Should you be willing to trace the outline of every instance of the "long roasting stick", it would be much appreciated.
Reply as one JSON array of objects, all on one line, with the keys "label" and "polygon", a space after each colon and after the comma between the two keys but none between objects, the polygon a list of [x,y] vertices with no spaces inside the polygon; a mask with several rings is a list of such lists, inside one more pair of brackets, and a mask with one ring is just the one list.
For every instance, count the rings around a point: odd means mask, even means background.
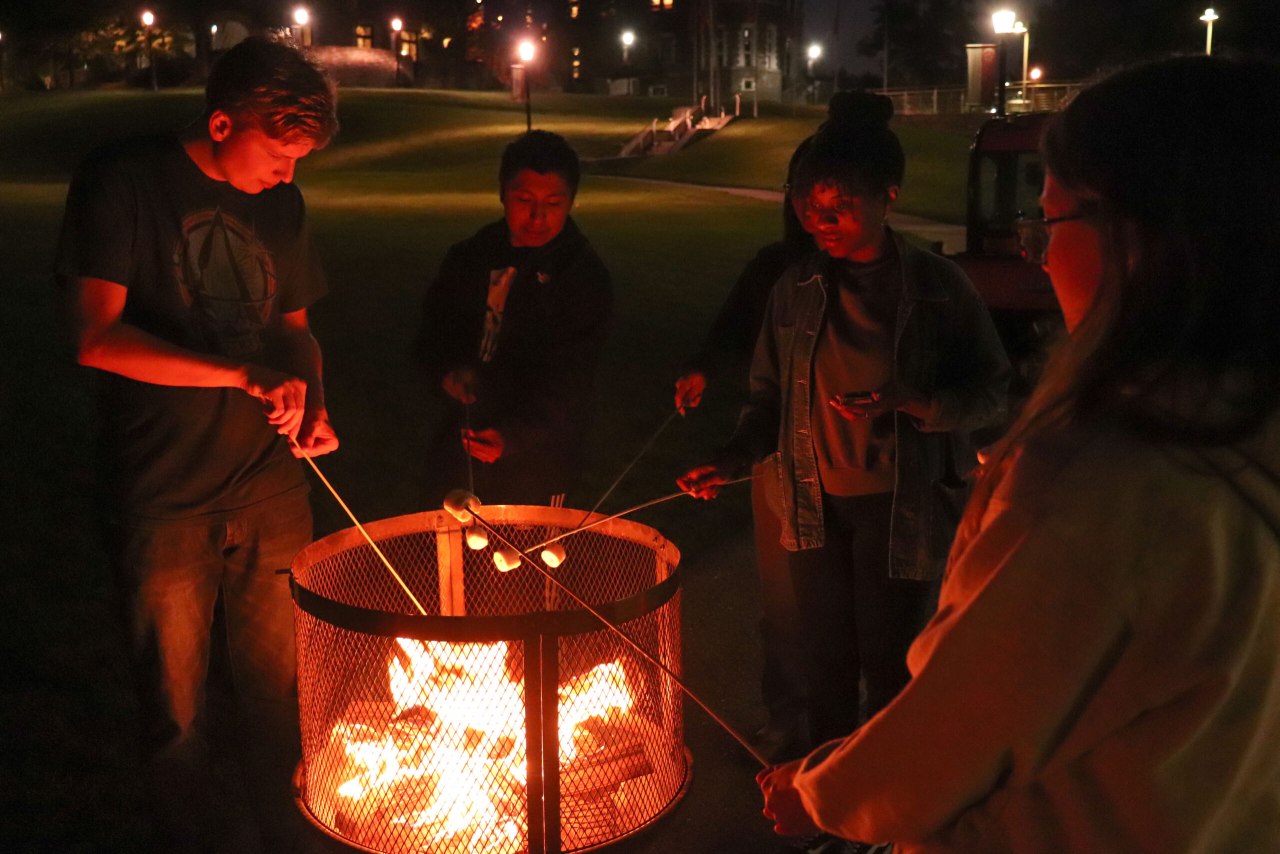
[{"label": "long roasting stick", "polygon": [[351,520],[397,583],[398,583],[421,615],[428,615],[426,610],[382,551],[336,490],[320,470],[310,455],[299,445],[294,437],[290,436],[290,441],[309,465]]},{"label": "long roasting stick", "polygon": [[[563,532],[532,547],[532,550],[536,550],[579,533],[586,531],[612,520],[634,513],[652,506],[684,496],[689,496],[687,492],[679,491],[643,503],[596,520],[588,524],[580,524],[576,527]],[[747,476],[727,481],[720,486],[733,485],[751,480],[753,476]],[[589,518],[589,512],[585,518]]]},{"label": "long roasting stick", "polygon": [[[649,663],[662,671],[695,703],[716,723],[733,738],[763,767],[768,768],[772,764],[760,753],[730,724],[720,716],[668,667],[652,655],[569,587],[556,578],[496,529],[473,508],[469,508],[470,514],[487,529],[489,533],[517,553],[533,568],[618,636]],[[644,506],[648,506],[686,494],[681,492],[650,502]]]},{"label": "long roasting stick", "polygon": [[[515,551],[542,575],[616,634],[648,662],[661,670],[692,700],[764,767],[769,767],[771,763],[752,747],[750,743],[727,722],[715,712],[663,663],[655,658],[577,594],[536,563],[528,554],[518,548],[472,509],[471,515],[483,525],[489,533]],[[420,613],[425,616],[427,612],[396,570],[307,452],[303,450],[294,438],[290,437],[291,442],[342,508]],[[681,492],[655,500],[625,512],[630,512],[686,494]],[[609,520],[601,518],[591,526]]]},{"label": "long roasting stick", "polygon": [[576,528],[581,529],[583,523],[597,510],[656,441],[661,434],[680,412],[674,409],[650,436],[640,450],[595,503],[591,510],[587,512]]}]

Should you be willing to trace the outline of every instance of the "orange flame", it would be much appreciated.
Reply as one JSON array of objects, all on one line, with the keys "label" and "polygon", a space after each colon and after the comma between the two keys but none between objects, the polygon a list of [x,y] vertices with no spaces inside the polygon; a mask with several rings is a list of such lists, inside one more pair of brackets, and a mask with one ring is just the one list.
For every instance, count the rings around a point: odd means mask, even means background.
[{"label": "orange flame", "polygon": [[[338,723],[331,732],[331,744],[341,747],[345,769],[336,788],[337,810],[365,821],[382,821],[410,832],[412,848],[487,854],[519,851],[527,834],[525,717],[522,685],[508,673],[506,644],[423,642],[399,638],[388,665],[389,689],[395,712],[385,724],[348,719]],[[559,689],[559,757],[562,764],[575,758],[583,747],[596,748],[593,734],[582,726],[592,721],[611,721],[632,711],[633,698],[624,667],[617,660],[596,666]],[[368,709],[371,718],[386,720],[386,713]]]}]

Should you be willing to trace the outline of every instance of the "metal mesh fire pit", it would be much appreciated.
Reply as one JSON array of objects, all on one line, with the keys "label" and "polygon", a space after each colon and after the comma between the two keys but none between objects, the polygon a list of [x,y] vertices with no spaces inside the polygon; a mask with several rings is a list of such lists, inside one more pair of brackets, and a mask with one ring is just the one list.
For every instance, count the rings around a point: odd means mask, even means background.
[{"label": "metal mesh fire pit", "polygon": [[[630,835],[672,809],[689,786],[690,760],[683,741],[680,691],[672,680],[527,564],[505,574],[495,570],[490,549],[472,550],[464,540],[464,527],[445,512],[396,517],[364,526],[428,613],[422,616],[355,528],[335,533],[305,548],[292,564],[303,757],[298,772],[299,803],[305,815],[326,833],[351,846],[368,851],[449,854],[548,854],[595,849]],[[568,560],[552,572],[678,677],[680,661],[678,550],[650,527],[614,519],[563,540]],[[582,521],[582,511],[550,507],[487,506],[480,512],[505,537],[525,551]]]}]

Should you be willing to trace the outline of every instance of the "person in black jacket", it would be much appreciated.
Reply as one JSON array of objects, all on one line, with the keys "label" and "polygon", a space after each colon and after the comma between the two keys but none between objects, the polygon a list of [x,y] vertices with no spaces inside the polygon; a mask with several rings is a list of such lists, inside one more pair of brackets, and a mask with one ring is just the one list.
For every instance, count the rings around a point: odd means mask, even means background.
[{"label": "person in black jacket", "polygon": [[[805,680],[798,647],[795,598],[787,565],[788,554],[779,543],[780,531],[777,515],[767,504],[761,478],[752,482],[752,517],[762,610],[760,628],[763,659],[761,694],[767,721],[749,736],[755,748],[777,762],[803,755],[810,746],[805,717]],[[722,306],[699,352],[688,362],[676,384],[675,405],[682,414],[698,406],[710,381],[736,383],[744,388],[748,368],[763,321],[770,291],[785,270],[815,249],[813,240],[803,227],[791,203],[790,186],[795,166],[809,145],[808,138],[797,147],[789,164],[783,202],[783,239],[763,247],[743,269]]]},{"label": "person in black jacket", "polygon": [[426,294],[414,355],[426,371],[429,387],[442,393],[451,408],[428,448],[424,496],[429,506],[437,506],[450,489],[468,488],[488,503],[542,504],[569,491],[577,477],[591,402],[593,378],[612,311],[612,287],[607,269],[570,216],[580,177],[578,156],[561,136],[535,129],[506,146],[498,176],[504,217],[450,248]]}]

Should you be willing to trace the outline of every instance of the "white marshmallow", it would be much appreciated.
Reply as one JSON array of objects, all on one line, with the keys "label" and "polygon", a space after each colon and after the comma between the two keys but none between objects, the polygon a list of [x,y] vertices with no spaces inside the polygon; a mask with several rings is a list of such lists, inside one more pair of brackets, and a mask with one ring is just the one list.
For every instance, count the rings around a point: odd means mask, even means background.
[{"label": "white marshmallow", "polygon": [[514,548],[504,547],[503,548],[495,549],[493,553],[493,562],[499,571],[505,573],[515,569],[521,565],[521,558],[519,554]]},{"label": "white marshmallow", "polygon": [[471,511],[475,510],[482,506],[480,501],[474,494],[462,489],[457,489],[449,492],[445,497],[442,507],[459,522],[463,524],[469,524],[473,518]]},{"label": "white marshmallow", "polygon": [[487,530],[478,523],[466,529],[465,534],[467,545],[473,550],[481,550],[487,547],[489,543],[489,538]]},{"label": "white marshmallow", "polygon": [[567,557],[565,548],[561,543],[557,542],[549,545],[542,549],[540,556],[544,564],[550,568],[555,568],[561,565]]}]

